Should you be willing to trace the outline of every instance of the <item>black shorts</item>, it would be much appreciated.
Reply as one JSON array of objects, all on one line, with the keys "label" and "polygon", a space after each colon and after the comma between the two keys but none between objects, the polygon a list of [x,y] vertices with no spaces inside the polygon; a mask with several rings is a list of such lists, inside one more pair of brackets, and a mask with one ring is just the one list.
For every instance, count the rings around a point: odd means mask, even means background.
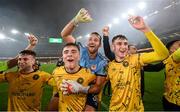
[{"label": "black shorts", "polygon": [[89,94],[88,93],[87,98],[86,104],[91,106],[95,108],[97,111],[98,107],[98,102],[97,95],[93,94]]},{"label": "black shorts", "polygon": [[170,102],[164,97],[162,98],[164,99],[162,99],[164,111],[180,111],[180,106],[177,105]]}]

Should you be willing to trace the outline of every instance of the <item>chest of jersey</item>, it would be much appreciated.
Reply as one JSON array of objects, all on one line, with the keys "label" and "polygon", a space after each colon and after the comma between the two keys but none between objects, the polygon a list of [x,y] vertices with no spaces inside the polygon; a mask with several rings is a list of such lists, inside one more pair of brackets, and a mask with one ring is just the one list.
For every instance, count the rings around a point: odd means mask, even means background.
[{"label": "chest of jersey", "polygon": [[141,77],[140,72],[141,66],[139,62],[137,57],[128,57],[123,61],[119,63],[120,62],[113,61],[109,63],[108,70],[108,77],[111,83],[112,93],[112,95],[110,103],[110,110],[113,111],[126,111],[139,110],[143,109],[143,107],[140,92],[140,81]]},{"label": "chest of jersey", "polygon": [[35,95],[35,93],[39,92],[38,91],[41,93],[40,91],[43,90],[40,88],[42,88],[44,81],[43,83],[42,78],[40,74],[35,74],[37,73],[26,76],[22,75],[18,75],[13,79],[11,80],[9,84],[10,84],[10,87],[9,88],[12,95],[19,96],[24,96],[22,95],[29,96],[27,95],[31,96]]},{"label": "chest of jersey", "polygon": [[[88,70],[84,68],[79,71],[76,73],[71,74],[66,72],[64,67],[61,67],[56,69],[53,75],[54,75],[55,80],[57,84],[61,84],[63,79],[66,80],[72,80],[76,81],[84,86],[88,86],[89,83],[94,80],[96,76],[90,73],[90,70]],[[82,111],[84,109],[86,100],[86,94],[77,94],[63,95],[61,90],[59,90],[59,110],[62,111]]]}]

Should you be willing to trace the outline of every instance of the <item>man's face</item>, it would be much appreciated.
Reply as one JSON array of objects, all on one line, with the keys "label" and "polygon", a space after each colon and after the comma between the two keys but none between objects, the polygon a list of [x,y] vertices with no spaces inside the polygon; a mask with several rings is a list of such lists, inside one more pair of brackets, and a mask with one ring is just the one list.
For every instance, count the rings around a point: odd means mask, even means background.
[{"label": "man's face", "polygon": [[129,54],[136,54],[137,52],[137,48],[134,46],[129,46]]},{"label": "man's face", "polygon": [[63,62],[64,60],[65,67],[73,68],[79,65],[80,55],[80,53],[77,47],[73,46],[66,46],[65,48],[64,46],[63,53]]},{"label": "man's face", "polygon": [[100,38],[96,35],[95,34],[91,34],[88,41],[87,48],[88,46],[88,51],[92,54],[98,52],[99,47],[101,46],[100,42]]},{"label": "man's face", "polygon": [[174,42],[170,48],[169,53],[170,51],[170,54],[174,53],[179,47],[180,49],[180,41],[175,41],[177,42]]},{"label": "man's face", "polygon": [[128,43],[126,39],[116,39],[112,44],[112,48],[114,52],[116,57],[119,59],[123,59],[128,53]]},{"label": "man's face", "polygon": [[23,70],[23,71],[27,70],[32,69],[35,64],[35,58],[33,56],[29,55],[21,55],[21,53],[18,57],[18,66],[20,71]]}]

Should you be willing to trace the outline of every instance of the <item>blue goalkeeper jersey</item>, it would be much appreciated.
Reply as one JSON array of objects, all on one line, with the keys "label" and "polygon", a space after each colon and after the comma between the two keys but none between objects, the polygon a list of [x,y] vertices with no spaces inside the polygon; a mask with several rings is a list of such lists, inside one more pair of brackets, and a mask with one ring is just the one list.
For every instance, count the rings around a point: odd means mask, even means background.
[{"label": "blue goalkeeper jersey", "polygon": [[78,44],[80,48],[80,57],[81,55],[80,62],[80,66],[82,66],[90,69],[92,73],[97,75],[98,76],[106,76],[106,72],[105,69],[108,62],[107,59],[98,52],[98,53],[95,59],[90,59],[88,52],[88,51],[87,47],[82,46],[82,44],[78,42]]}]

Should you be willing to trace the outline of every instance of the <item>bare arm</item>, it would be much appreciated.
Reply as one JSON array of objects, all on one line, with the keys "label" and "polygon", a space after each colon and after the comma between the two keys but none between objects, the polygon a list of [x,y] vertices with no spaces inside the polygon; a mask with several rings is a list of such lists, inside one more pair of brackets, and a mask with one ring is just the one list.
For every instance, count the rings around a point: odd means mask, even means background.
[{"label": "bare arm", "polygon": [[[58,109],[59,103],[59,95],[58,97],[54,95],[51,99],[48,105],[47,110],[48,111],[58,111],[59,107]],[[58,92],[57,94],[59,94]]]},{"label": "bare arm", "polygon": [[93,86],[89,88],[88,93],[95,93],[95,94],[100,92],[102,88],[106,81],[106,77],[98,76],[97,75],[96,82]]},{"label": "bare arm", "polygon": [[[28,45],[25,49],[28,50],[33,50],[37,44],[38,43],[38,39],[32,34],[31,33],[28,37],[29,44]],[[17,65],[17,60],[18,56],[16,56],[16,57],[7,61],[7,64],[8,68],[11,68]]]},{"label": "bare arm", "polygon": [[61,33],[61,35],[65,42],[70,43],[74,43],[75,42],[75,38],[72,36],[72,34],[75,28],[78,24],[79,23],[84,22],[88,22],[92,21],[92,19],[89,14],[87,10],[83,8],[82,8],[74,18],[65,26]]},{"label": "bare arm", "polygon": [[73,32],[76,26],[74,24],[72,19],[64,28],[61,33],[61,35],[64,41],[68,43],[75,43],[75,39],[72,35]]}]

